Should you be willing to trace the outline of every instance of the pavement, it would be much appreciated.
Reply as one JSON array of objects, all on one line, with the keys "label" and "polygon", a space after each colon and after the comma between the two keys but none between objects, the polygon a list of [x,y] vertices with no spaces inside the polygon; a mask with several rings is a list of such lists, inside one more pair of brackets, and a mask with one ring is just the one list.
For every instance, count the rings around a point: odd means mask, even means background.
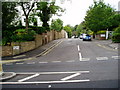
[{"label": "pavement", "polygon": [[99,44],[103,46],[108,47],[112,49],[118,50],[120,45],[120,43],[113,43],[112,40],[93,40],[93,41],[98,43]]},{"label": "pavement", "polygon": [[[2,57],[2,63],[17,62],[21,61],[22,59],[22,61],[34,59],[33,58],[39,57],[43,54],[50,50],[52,48],[53,48],[63,40],[64,39],[58,39],[60,40],[56,40],[49,42],[49,43],[38,48],[34,50],[24,53],[14,56],[4,57]],[[110,40],[93,40],[93,42],[95,42],[103,46],[112,48],[113,49],[117,49],[118,51],[118,47],[120,43],[112,43],[112,41]],[[0,77],[0,80],[4,80],[14,77],[16,74],[13,72],[3,72],[2,77],[1,79]]]}]

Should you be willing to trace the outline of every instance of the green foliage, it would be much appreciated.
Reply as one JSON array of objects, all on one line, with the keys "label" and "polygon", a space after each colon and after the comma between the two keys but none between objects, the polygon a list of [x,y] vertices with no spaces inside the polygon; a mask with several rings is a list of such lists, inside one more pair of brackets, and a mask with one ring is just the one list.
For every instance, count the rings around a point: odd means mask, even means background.
[{"label": "green foliage", "polygon": [[37,4],[37,10],[39,10],[41,11],[37,13],[39,14],[37,14],[40,18],[43,23],[43,25],[42,25],[46,30],[50,30],[48,22],[52,16],[53,15],[57,14],[57,15],[59,14],[57,12],[61,11],[62,12],[63,11],[60,7],[55,5],[55,2],[47,3],[49,2],[40,2],[38,3]]},{"label": "green foliage", "polygon": [[63,29],[63,21],[59,19],[55,19],[57,20],[53,20],[51,26],[52,31],[53,30],[60,31]]},{"label": "green foliage", "polygon": [[118,29],[117,27],[113,33],[112,37],[112,41],[116,43],[120,43],[120,27],[118,27]]},{"label": "green foliage", "polygon": [[100,31],[98,30],[106,29],[110,27],[110,22],[108,18],[109,18],[113,15],[115,14],[114,11],[113,7],[112,9],[110,5],[106,5],[103,1],[99,0],[101,1],[97,2],[95,0],[94,5],[93,4],[87,12],[87,16],[86,14],[85,21],[86,27],[95,32]]},{"label": "green foliage", "polygon": [[78,36],[83,33],[86,33],[86,29],[84,29],[84,24],[82,23],[78,25],[76,29]]},{"label": "green foliage", "polygon": [[64,29],[68,34],[68,38],[71,38],[72,34],[72,29],[73,29],[70,25],[66,25],[64,28]]},{"label": "green foliage", "polygon": [[109,28],[112,32],[112,30],[120,25],[120,14],[116,14],[112,16],[107,20],[110,22],[110,28]]},{"label": "green foliage", "polygon": [[96,33],[98,34],[105,34],[106,32],[106,30],[101,30]]},{"label": "green foliage", "polygon": [[43,27],[30,26],[29,30],[34,30],[37,34],[41,34],[46,32],[46,29]]},{"label": "green foliage", "polygon": [[36,32],[34,30],[30,31],[29,30],[27,34],[25,29],[18,29],[20,30],[16,30],[14,36],[13,34],[11,38],[13,42],[18,42],[29,41],[33,41],[35,38]]},{"label": "green foliage", "polygon": [[13,21],[15,17],[17,14],[17,10],[15,8],[17,4],[18,3],[12,2],[2,2],[2,26],[3,30],[10,26],[12,21]]}]

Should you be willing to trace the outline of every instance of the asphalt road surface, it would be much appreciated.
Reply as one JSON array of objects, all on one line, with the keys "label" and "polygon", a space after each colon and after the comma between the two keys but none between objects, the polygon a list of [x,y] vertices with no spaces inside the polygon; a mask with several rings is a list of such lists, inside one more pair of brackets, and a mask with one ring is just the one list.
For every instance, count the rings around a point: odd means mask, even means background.
[{"label": "asphalt road surface", "polygon": [[2,65],[5,72],[16,72],[17,75],[13,78],[8,80],[3,81],[3,88],[118,88],[118,61],[119,57],[118,56],[118,52],[109,48],[110,47],[104,47],[101,45],[96,41],[83,41],[79,39],[63,39],[60,44],[53,48],[49,51],[44,54],[44,55],[33,60],[19,62],[6,64]]}]

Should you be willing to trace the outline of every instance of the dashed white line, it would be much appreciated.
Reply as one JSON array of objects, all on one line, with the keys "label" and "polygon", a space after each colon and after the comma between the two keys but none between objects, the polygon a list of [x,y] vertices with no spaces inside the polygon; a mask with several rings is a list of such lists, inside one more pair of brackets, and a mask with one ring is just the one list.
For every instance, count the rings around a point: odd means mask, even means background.
[{"label": "dashed white line", "polygon": [[40,75],[41,74],[37,74],[30,76],[20,80],[18,80],[18,82],[22,82],[30,79],[36,77]]},{"label": "dashed white line", "polygon": [[120,56],[112,56],[112,58],[116,59],[120,59]]},{"label": "dashed white line", "polygon": [[79,60],[82,61],[82,56],[80,52],[79,55]]},{"label": "dashed white line", "polygon": [[35,62],[29,62],[31,63],[26,63],[29,64],[35,64]]},{"label": "dashed white line", "polygon": [[78,44],[77,48],[78,46],[78,51],[80,51],[80,48]]},{"label": "dashed white line", "polygon": [[7,65],[13,65],[13,63],[6,63],[8,64],[4,64]]},{"label": "dashed white line", "polygon": [[76,73],[74,74],[61,79],[62,81],[66,81],[67,80],[80,75],[80,73]]},{"label": "dashed white line", "polygon": [[58,63],[62,61],[60,61],[52,61],[52,63]]},{"label": "dashed white line", "polygon": [[96,57],[97,60],[108,60],[108,57]]},{"label": "dashed white line", "polygon": [[82,61],[90,61],[90,58],[82,58]]},{"label": "dashed white line", "polygon": [[25,64],[23,63],[15,63],[18,64]]},{"label": "dashed white line", "polygon": [[43,64],[47,63],[49,62],[40,62],[38,63]]}]

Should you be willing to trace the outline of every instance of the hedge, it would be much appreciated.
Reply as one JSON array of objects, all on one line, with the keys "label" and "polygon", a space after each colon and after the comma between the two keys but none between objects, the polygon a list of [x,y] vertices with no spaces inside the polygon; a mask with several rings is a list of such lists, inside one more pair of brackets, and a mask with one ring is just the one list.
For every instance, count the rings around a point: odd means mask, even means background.
[{"label": "hedge", "polygon": [[112,37],[112,41],[116,43],[120,43],[120,27],[118,27],[118,29],[117,27],[113,33]]}]

